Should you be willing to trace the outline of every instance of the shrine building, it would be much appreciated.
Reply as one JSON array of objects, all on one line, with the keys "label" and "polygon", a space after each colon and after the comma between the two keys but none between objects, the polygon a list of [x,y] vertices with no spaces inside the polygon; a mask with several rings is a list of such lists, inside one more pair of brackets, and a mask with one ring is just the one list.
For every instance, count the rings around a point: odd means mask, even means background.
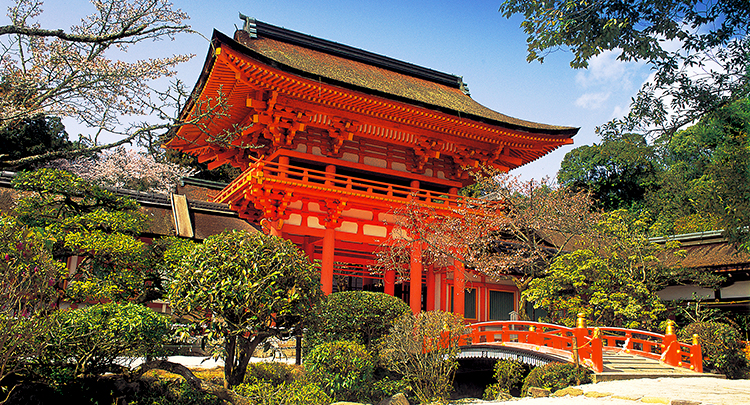
[{"label": "shrine building", "polygon": [[393,230],[392,210],[411,200],[442,215],[454,215],[459,189],[472,183],[468,172],[485,164],[506,172],[535,160],[561,146],[571,144],[577,128],[548,125],[516,119],[489,109],[471,99],[462,78],[275,26],[242,16],[246,23],[232,38],[215,31],[205,64],[192,95],[181,116],[187,122],[226,99],[226,108],[201,126],[185,125],[175,129],[167,147],[196,156],[211,169],[227,163],[244,172],[217,195],[214,201],[227,204],[244,219],[269,233],[292,240],[312,258],[321,260],[321,285],[326,294],[343,289],[379,291],[402,297],[415,310],[446,310],[463,314],[468,321],[502,320],[517,308],[518,292],[512,282],[492,280],[463,269],[459,262],[444,268],[422,265],[420,246],[412,248],[407,280],[398,280],[394,271],[372,275],[367,266],[374,263],[374,252]]}]

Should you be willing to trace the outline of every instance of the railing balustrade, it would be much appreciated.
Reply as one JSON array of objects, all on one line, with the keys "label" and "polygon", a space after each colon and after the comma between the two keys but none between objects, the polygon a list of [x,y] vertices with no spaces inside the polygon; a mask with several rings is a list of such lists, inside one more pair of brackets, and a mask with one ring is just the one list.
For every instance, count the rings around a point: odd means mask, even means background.
[{"label": "railing balustrade", "polygon": [[367,197],[375,197],[379,196],[406,201],[415,200],[422,205],[427,205],[437,209],[468,208],[486,206],[487,201],[443,192],[438,192],[405,186],[398,185],[311,169],[276,162],[260,161],[252,165],[217,197],[216,201],[222,201],[236,192],[250,182],[253,177],[260,181],[262,179],[271,179],[287,182],[298,182],[302,185],[319,185],[348,192],[358,192]]},{"label": "railing balustrade", "polygon": [[579,361],[596,372],[603,372],[603,351],[619,351],[638,356],[659,360],[670,366],[686,368],[702,374],[702,351],[695,335],[692,344],[678,342],[674,333],[674,327],[670,320],[665,335],[646,331],[609,327],[588,328],[584,318],[579,314],[578,322],[575,328],[551,324],[526,321],[493,321],[470,324],[471,332],[463,337],[463,345],[491,343],[530,345],[570,353],[572,361],[577,351]]}]

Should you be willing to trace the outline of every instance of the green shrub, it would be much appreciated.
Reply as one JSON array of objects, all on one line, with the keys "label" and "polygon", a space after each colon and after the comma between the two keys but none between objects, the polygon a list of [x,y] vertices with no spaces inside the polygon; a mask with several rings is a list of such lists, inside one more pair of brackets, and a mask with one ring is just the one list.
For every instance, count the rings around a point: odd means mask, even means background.
[{"label": "green shrub", "polygon": [[494,369],[494,377],[497,382],[487,387],[484,394],[484,398],[488,400],[494,400],[500,392],[504,392],[510,394],[513,389],[521,390],[524,380],[524,378],[529,371],[527,366],[518,361],[512,360],[500,360],[496,362]]},{"label": "green shrub", "polygon": [[257,363],[251,363],[248,367],[245,377],[245,383],[267,382],[275,386],[287,383],[293,383],[299,376],[302,373],[298,366],[280,362],[259,362]]},{"label": "green shrub", "polygon": [[234,388],[236,393],[248,399],[251,404],[258,405],[330,405],[334,400],[324,392],[322,388],[315,384],[308,382],[300,381],[296,381],[291,383],[284,383],[278,386],[274,386],[267,382],[261,382],[240,384]]},{"label": "green shrub", "polygon": [[249,400],[250,403],[257,405],[274,405],[279,403],[278,395],[277,391],[281,389],[267,381],[256,381],[254,382],[247,382],[233,387],[233,389],[237,394],[242,396]]},{"label": "green shrub", "polygon": [[748,363],[743,350],[744,346],[739,332],[732,326],[716,322],[696,322],[680,330],[679,335],[680,340],[687,343],[691,343],[693,334],[698,334],[702,350],[704,371],[713,372],[723,374],[728,378],[743,378],[748,367]]},{"label": "green shrub", "polygon": [[409,306],[401,299],[382,293],[359,291],[352,291],[348,292],[339,292],[329,295],[326,301],[317,307],[311,319],[307,334],[305,336],[306,346],[313,347],[323,342],[346,340],[363,344],[369,348],[379,338],[388,332],[394,320],[410,310]]},{"label": "green shrub", "polygon": [[50,317],[50,330],[47,336],[39,336],[48,343],[42,355],[38,357],[39,367],[47,370],[52,374],[66,375],[70,373],[51,370],[57,368],[72,369],[74,375],[86,374],[90,375],[97,374],[112,370],[116,357],[143,357],[157,354],[169,331],[169,319],[142,305],[132,304],[107,303],[94,305],[79,309],[60,311]]},{"label": "green shrub", "polygon": [[533,368],[524,381],[522,390],[522,394],[526,395],[529,387],[547,388],[554,392],[565,387],[577,385],[591,382],[591,372],[582,367],[576,371],[575,365],[570,363],[550,363],[539,367]]},{"label": "green shrub", "polygon": [[364,345],[355,342],[345,341],[336,341],[321,344],[311,350],[305,358],[304,365],[310,379],[319,385],[332,397],[340,401],[355,401],[363,399],[369,399],[373,389],[375,365],[375,358]]}]

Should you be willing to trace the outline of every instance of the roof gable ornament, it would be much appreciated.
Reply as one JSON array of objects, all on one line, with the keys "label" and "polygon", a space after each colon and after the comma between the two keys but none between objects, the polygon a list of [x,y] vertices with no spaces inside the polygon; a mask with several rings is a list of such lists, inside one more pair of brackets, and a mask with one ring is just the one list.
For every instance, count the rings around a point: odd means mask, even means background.
[{"label": "roof gable ornament", "polygon": [[258,38],[257,31],[256,19],[245,15],[239,12],[239,18],[244,21],[243,30],[249,34],[250,38]]}]

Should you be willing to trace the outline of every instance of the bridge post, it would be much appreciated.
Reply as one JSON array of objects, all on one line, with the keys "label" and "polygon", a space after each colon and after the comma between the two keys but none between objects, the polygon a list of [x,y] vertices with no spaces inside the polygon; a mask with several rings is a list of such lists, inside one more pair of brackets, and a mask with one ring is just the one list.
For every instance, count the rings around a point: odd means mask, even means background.
[{"label": "bridge post", "polygon": [[591,358],[593,365],[594,371],[600,373],[603,371],[603,348],[600,328],[596,327],[594,330],[591,341]]},{"label": "bridge post", "polygon": [[679,346],[674,331],[674,322],[671,320],[667,320],[667,325],[665,334],[662,343],[662,353],[661,360],[666,364],[673,366],[677,366],[680,361]]},{"label": "bridge post", "polygon": [[536,329],[537,328],[533,325],[529,325],[529,332],[527,336],[527,343],[535,345],[541,345],[541,340],[539,334]]},{"label": "bridge post", "polygon": [[691,369],[699,373],[703,373],[702,360],[702,350],[701,346],[699,342],[699,335],[694,334],[692,338],[692,345],[690,351],[691,365]]},{"label": "bridge post", "polygon": [[574,328],[573,333],[576,338],[577,344],[577,348],[578,355],[580,360],[586,359],[591,357],[591,348],[585,344],[588,333],[587,325],[584,313],[578,313],[577,316],[576,328]]}]

